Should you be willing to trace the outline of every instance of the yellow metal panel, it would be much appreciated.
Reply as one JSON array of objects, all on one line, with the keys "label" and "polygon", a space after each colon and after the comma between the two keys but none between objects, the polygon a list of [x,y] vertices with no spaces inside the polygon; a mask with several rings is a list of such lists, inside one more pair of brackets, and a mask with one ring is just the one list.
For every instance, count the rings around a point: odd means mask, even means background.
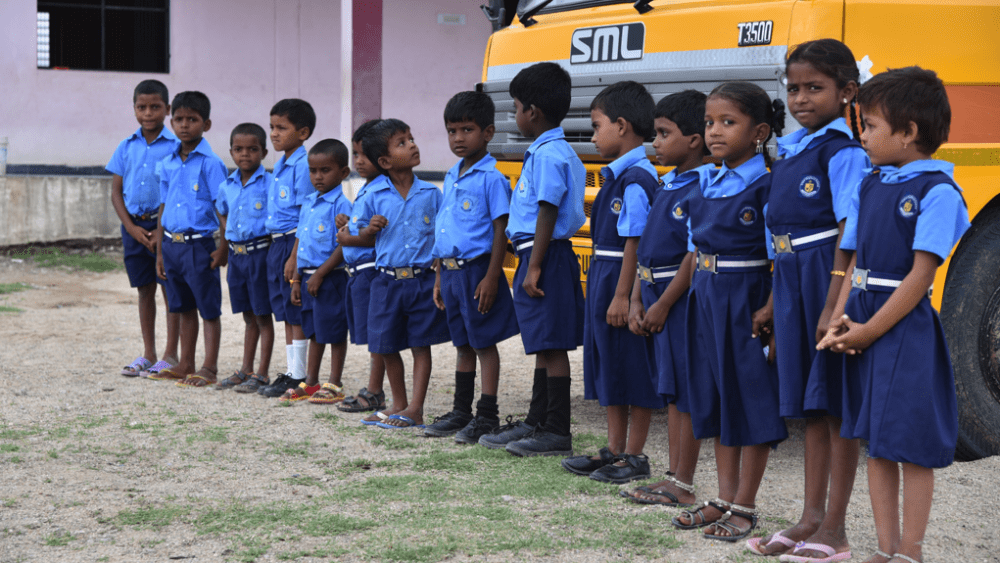
[{"label": "yellow metal panel", "polygon": [[819,38],[830,38],[842,40],[843,36],[843,22],[844,0],[815,0],[796,2],[792,8],[792,15],[788,37],[789,52],[796,45]]}]

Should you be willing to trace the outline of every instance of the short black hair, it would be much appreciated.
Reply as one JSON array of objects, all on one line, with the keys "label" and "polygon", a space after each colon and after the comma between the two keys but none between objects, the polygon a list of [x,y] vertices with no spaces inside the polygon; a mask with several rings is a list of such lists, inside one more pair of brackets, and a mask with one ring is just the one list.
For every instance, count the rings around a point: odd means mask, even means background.
[{"label": "short black hair", "polygon": [[266,144],[267,136],[265,131],[262,127],[255,123],[248,122],[237,125],[232,131],[230,138],[230,146],[232,146],[236,135],[251,135],[257,138],[262,149],[266,149]]},{"label": "short black hair", "polygon": [[619,118],[623,118],[632,125],[633,131],[645,141],[654,135],[653,118],[655,105],[652,97],[643,85],[634,81],[622,81],[608,86],[597,95],[591,103],[590,110],[600,109],[613,123]]},{"label": "short black hair", "polygon": [[[771,132],[763,141],[765,143],[769,140],[772,134],[776,137],[781,135],[784,125],[785,116],[784,103],[780,98],[772,100],[769,94],[761,87],[751,82],[741,81],[723,82],[711,91],[708,98],[716,97],[728,100],[737,106],[740,111],[750,117],[754,125],[765,123],[770,126]],[[771,163],[769,155],[765,150],[764,159],[769,167]]]},{"label": "short black hair", "polygon": [[206,121],[210,119],[211,104],[208,96],[201,92],[197,91],[184,91],[175,96],[171,104],[171,115],[173,115],[180,109],[189,109],[199,114]]},{"label": "short black hair", "polygon": [[878,109],[888,122],[893,132],[905,130],[912,121],[918,129],[917,147],[927,154],[933,154],[948,138],[950,130],[951,112],[949,100],[943,83],[934,71],[912,66],[888,71],[874,76],[862,85],[858,95],[858,103],[863,112]]},{"label": "short black hair", "polygon": [[[704,93],[691,89],[671,94],[663,98],[655,105],[654,118],[662,118],[667,119],[675,123],[683,135],[688,136],[696,134],[701,135],[704,145],[705,125],[704,117],[705,113],[705,104],[707,97]],[[705,146],[705,153],[709,154],[707,146]]]},{"label": "short black hair", "polygon": [[402,132],[406,132],[410,130],[409,125],[398,119],[391,118],[383,120],[374,126],[362,140],[362,148],[365,155],[375,168],[382,173],[386,172],[378,163],[379,158],[388,155],[389,141],[393,135]]},{"label": "short black hair", "polygon": [[349,166],[349,152],[344,143],[336,139],[324,139],[315,144],[308,152],[309,155],[331,155],[338,166],[345,167]]},{"label": "short black hair", "polygon": [[369,132],[383,120],[380,119],[372,119],[361,124],[354,132],[352,136],[352,143],[360,143]]},{"label": "short black hair", "polygon": [[466,91],[457,94],[448,101],[444,110],[444,120],[445,124],[464,121],[474,121],[482,130],[494,124],[495,118],[495,105],[491,97],[484,92]]},{"label": "short black hair", "polygon": [[281,116],[286,117],[296,129],[308,127],[310,136],[314,132],[316,124],[316,115],[311,105],[304,100],[291,98],[281,100],[274,105],[270,112],[269,116]]},{"label": "short black hair", "polygon": [[552,125],[559,125],[568,113],[571,102],[571,91],[572,85],[570,76],[566,70],[556,63],[545,62],[533,65],[521,70],[510,83],[509,94],[518,100],[526,109],[530,106],[534,106],[542,111],[546,120]]},{"label": "short black hair", "polygon": [[164,83],[154,79],[148,79],[140,82],[135,88],[133,94],[133,104],[135,104],[139,95],[159,95],[166,106],[170,104],[168,89]]}]

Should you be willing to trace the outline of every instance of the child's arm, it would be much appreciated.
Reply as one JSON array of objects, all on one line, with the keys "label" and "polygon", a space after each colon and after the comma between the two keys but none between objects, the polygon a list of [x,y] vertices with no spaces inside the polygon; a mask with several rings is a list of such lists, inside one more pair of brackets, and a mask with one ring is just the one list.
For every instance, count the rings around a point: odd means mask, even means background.
[{"label": "child's arm", "polygon": [[635,334],[641,336],[650,336],[649,332],[641,327],[646,313],[643,305],[641,297],[640,277],[636,277],[633,287],[630,300],[629,319],[628,318],[629,330]]},{"label": "child's arm", "polygon": [[[301,296],[301,276],[296,269],[294,276],[290,281],[291,288],[290,301],[293,305],[300,307],[302,305]],[[296,239],[296,246],[297,248],[298,239]]]},{"label": "child's arm", "polygon": [[767,339],[768,353],[768,363],[774,363],[776,356],[776,345],[775,336],[773,328],[773,292],[771,292],[765,305],[754,313],[752,317],[752,338],[757,338],[762,335]]},{"label": "child's arm", "polygon": [[606,313],[606,322],[610,325],[616,327],[626,327],[628,322],[630,294],[635,282],[637,270],[637,249],[640,237],[627,237],[624,252],[622,265],[614,296]]},{"label": "child's arm", "polygon": [[335,225],[338,230],[341,229],[349,223],[350,218],[348,214],[341,213],[336,215],[335,220]]},{"label": "child's arm", "polygon": [[339,245],[331,255],[316,271],[311,277],[307,285],[307,290],[311,296],[316,296],[324,278],[337,267],[343,263],[343,250]]},{"label": "child's arm", "polygon": [[111,198],[113,207],[127,233],[153,253],[155,251],[154,246],[154,234],[134,224],[131,216],[128,212],[124,202],[123,189],[123,177],[114,173],[112,181],[112,189]]},{"label": "child's arm", "polygon": [[817,350],[828,349],[834,352],[845,352],[849,354],[855,354],[857,351],[834,347],[834,339],[847,330],[844,312],[846,305],[852,286],[850,280],[850,276],[856,264],[856,255],[852,255],[845,271],[849,274],[837,286],[839,293],[836,304],[831,313],[831,318],[825,334],[817,345]]},{"label": "child's arm", "polygon": [[853,253],[839,248],[843,237],[846,220],[839,222],[839,232],[836,243],[836,247],[826,303],[821,313],[816,330],[816,339],[819,343],[826,334],[830,326],[830,321],[837,304],[843,282],[848,276],[850,272],[848,269]]},{"label": "child's arm", "polygon": [[696,259],[694,252],[689,252],[682,260],[679,270],[658,299],[648,310],[641,324],[641,329],[647,333],[661,333],[672,306],[689,290]]},{"label": "child's arm", "polygon": [[433,300],[435,305],[438,309],[443,311],[446,308],[441,294],[441,279],[440,275],[441,271],[440,260],[435,259],[432,267],[435,271],[435,282],[433,290]]},{"label": "child's arm", "polygon": [[505,233],[509,216],[503,215],[492,221],[494,231],[494,235],[492,243],[490,263],[486,274],[475,290],[474,297],[478,302],[478,311],[482,314],[487,314],[495,302],[500,276],[504,275],[502,266],[506,250],[507,237]]},{"label": "child's arm", "polygon": [[834,349],[840,348],[850,350],[864,350],[894,327],[902,319],[913,310],[926,295],[934,279],[940,258],[933,253],[917,250],[915,254],[913,267],[881,308],[865,323],[855,323],[845,315],[842,321],[848,330],[834,339]]},{"label": "child's arm", "polygon": [[535,235],[528,266],[522,287],[530,297],[544,297],[544,293],[538,286],[541,273],[541,266],[551,240],[558,214],[558,206],[539,199],[539,209],[536,224]]},{"label": "child's arm", "polygon": [[211,270],[228,264],[228,242],[225,236],[227,219],[227,215],[222,215],[217,212],[220,224],[220,240],[217,249],[211,253],[212,260],[210,266]]},{"label": "child's arm", "polygon": [[165,270],[163,262],[162,247],[163,230],[162,220],[165,206],[162,202],[158,210],[157,228],[154,241],[156,256],[156,270],[157,276],[161,279],[166,279]]},{"label": "child's arm", "polygon": [[284,278],[290,282],[298,276],[297,267],[297,252],[299,244],[298,238],[297,237],[291,253],[285,264],[284,271]]},{"label": "child's arm", "polygon": [[338,245],[356,247],[374,247],[375,245],[376,237],[374,236],[354,235],[350,234],[349,227],[346,225],[339,228],[337,235]]}]

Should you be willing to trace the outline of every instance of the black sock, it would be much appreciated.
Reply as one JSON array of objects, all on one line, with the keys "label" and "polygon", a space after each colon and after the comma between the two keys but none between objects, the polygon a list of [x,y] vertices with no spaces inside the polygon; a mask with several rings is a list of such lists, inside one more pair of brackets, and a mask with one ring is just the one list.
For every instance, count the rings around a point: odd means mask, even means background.
[{"label": "black sock", "polygon": [[548,408],[547,387],[547,369],[535,369],[532,390],[532,395],[528,414],[524,422],[530,426],[535,426],[544,424],[546,420],[546,409]]},{"label": "black sock", "polygon": [[548,391],[547,418],[545,425],[545,430],[561,436],[570,436],[570,389],[571,377],[548,377],[547,382]]},{"label": "black sock", "polygon": [[497,396],[493,395],[481,394],[481,397],[477,403],[476,408],[478,417],[486,418],[492,421],[498,421],[499,419],[498,415],[499,413],[497,401]]},{"label": "black sock", "polygon": [[474,398],[476,371],[466,372],[455,371],[455,389],[453,406],[453,410],[462,413],[472,415],[472,404]]}]

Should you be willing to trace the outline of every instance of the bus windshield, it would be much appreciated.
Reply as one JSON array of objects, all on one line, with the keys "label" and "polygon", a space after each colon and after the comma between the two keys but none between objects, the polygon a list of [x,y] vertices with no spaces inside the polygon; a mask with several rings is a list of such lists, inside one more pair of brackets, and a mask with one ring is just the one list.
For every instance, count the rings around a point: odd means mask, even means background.
[{"label": "bus windshield", "polygon": [[[579,9],[589,7],[616,4],[631,3],[633,0],[553,0],[536,13],[541,14]],[[517,7],[517,14],[520,19],[524,14],[546,1],[547,0],[520,0]]]}]

